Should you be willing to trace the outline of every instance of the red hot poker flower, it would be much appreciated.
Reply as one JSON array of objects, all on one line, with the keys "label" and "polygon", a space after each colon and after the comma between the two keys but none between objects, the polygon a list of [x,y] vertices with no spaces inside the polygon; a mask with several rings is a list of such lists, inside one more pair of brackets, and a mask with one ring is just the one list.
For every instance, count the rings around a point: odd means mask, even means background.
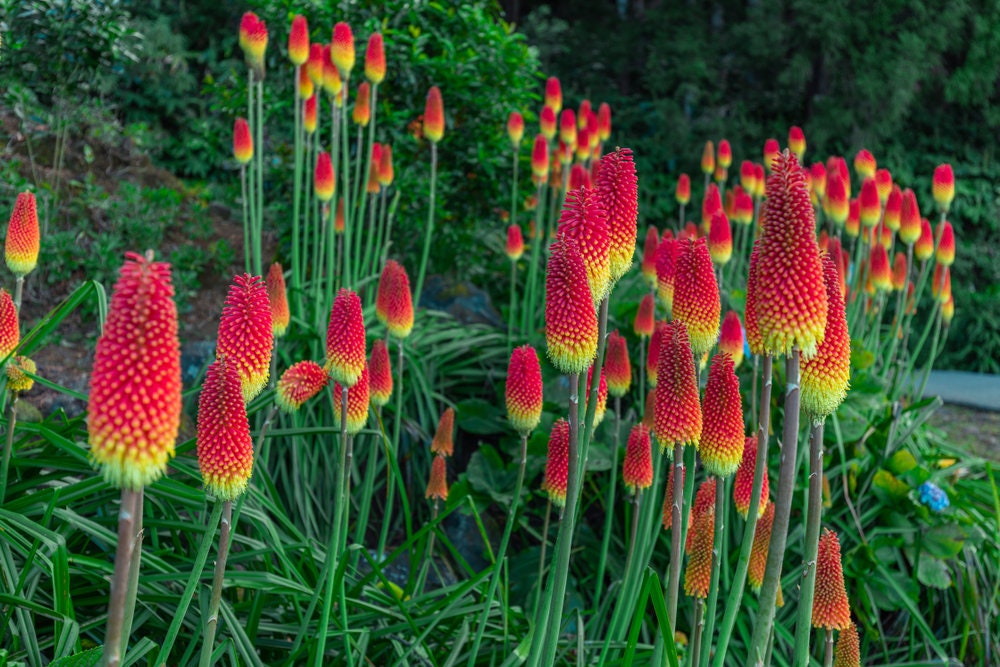
[{"label": "red hot poker flower", "polygon": [[322,85],[327,94],[334,98],[334,103],[337,107],[341,106],[341,100],[343,85],[339,72],[332,60],[332,49],[330,43],[323,46],[322,56],[323,78]]},{"label": "red hot poker flower", "polygon": [[754,164],[750,160],[745,160],[741,162],[740,173],[740,183],[742,187],[749,195],[753,196],[756,191],[756,172]]},{"label": "red hot poker flower", "polygon": [[[675,486],[674,475],[676,468],[672,463],[669,467],[670,470],[662,510],[662,524],[664,529],[669,530],[672,526],[672,508],[674,500],[674,494]],[[676,484],[676,488],[683,489],[684,484],[685,468],[681,467],[680,483]]]},{"label": "red hot poker flower", "polygon": [[239,34],[239,43],[243,51],[248,66],[254,69],[259,78],[263,79],[263,72],[264,58],[268,42],[268,32],[265,22],[259,19],[257,15],[252,12],[246,12],[241,19]]},{"label": "red hot poker flower", "polygon": [[[608,387],[604,371],[602,368],[599,380],[593,423],[595,428],[602,422],[606,412]],[[584,399],[584,408],[586,408],[586,404],[590,397],[590,393],[589,389],[591,385],[593,373],[593,365],[588,370],[586,385],[587,390]]]},{"label": "red hot poker flower", "polygon": [[615,397],[623,397],[628,391],[631,384],[631,368],[626,339],[615,330],[609,334],[607,342],[607,350],[604,367],[604,373],[606,377],[609,393]]},{"label": "red hot poker flower", "polygon": [[729,310],[722,322],[719,343],[719,350],[729,354],[733,361],[734,367],[738,368],[744,357],[744,341],[743,330],[737,311]]},{"label": "red hot poker flower", "polygon": [[745,332],[748,346],[752,354],[759,355],[764,353],[763,339],[758,325],[756,305],[758,292],[757,277],[757,266],[759,262],[759,238],[753,245],[748,265],[748,275],[744,316]]},{"label": "red hot poker flower", "polygon": [[556,238],[571,239],[582,254],[586,268],[587,280],[595,305],[608,295],[611,283],[610,260],[610,237],[607,214],[602,197],[593,189],[580,188],[567,194],[558,225]]},{"label": "red hot poker flower", "polygon": [[706,141],[701,160],[701,169],[703,173],[709,175],[713,173],[715,169],[715,149],[712,141]]},{"label": "red hot poker flower", "polygon": [[875,159],[871,152],[866,149],[861,149],[854,158],[854,170],[862,179],[873,178],[877,169],[877,164]]},{"label": "red hot poker flower", "polygon": [[560,82],[557,77],[552,76],[547,79],[544,97],[544,106],[552,109],[555,114],[561,111],[563,102]]},{"label": "red hot poker flower", "polygon": [[801,162],[806,148],[806,140],[802,128],[798,126],[793,126],[789,129],[788,142],[788,146],[791,152],[795,154],[798,160]]},{"label": "red hot poker flower", "polygon": [[667,322],[656,322],[653,333],[650,338],[646,360],[646,368],[648,381],[651,388],[656,386],[658,378],[658,370],[659,356],[663,347],[664,338],[667,334]]},{"label": "red hot poker flower", "polygon": [[954,198],[955,192],[955,185],[953,169],[950,164],[945,163],[936,167],[933,178],[933,196],[940,212],[947,213]]},{"label": "red hot poker flower", "polygon": [[115,486],[136,490],[157,480],[165,471],[168,459],[173,456],[180,423],[181,400],[180,346],[178,338],[177,316],[169,264],[156,262],[129,252],[113,290],[103,334],[98,340],[90,382],[88,409],[88,428],[91,460],[102,468],[104,479]]},{"label": "red hot poker flower", "polygon": [[534,179],[536,183],[543,183],[548,179],[550,164],[548,142],[543,134],[536,135],[532,153],[532,170]]},{"label": "red hot poker flower", "polygon": [[303,103],[303,128],[307,134],[311,134],[315,132],[317,127],[317,99],[311,87],[310,87]]},{"label": "red hot poker flower", "polygon": [[253,142],[252,137],[248,123],[245,118],[239,117],[234,121],[233,140],[233,156],[240,165],[246,165],[253,157]]},{"label": "red hot poker flower", "polygon": [[641,300],[634,320],[633,329],[634,333],[641,337],[652,336],[655,325],[655,303],[651,294],[646,294]]},{"label": "red hot poker flower", "polygon": [[276,401],[279,407],[286,413],[294,413],[307,401],[319,393],[329,383],[329,377],[325,370],[318,364],[312,361],[307,360],[298,362],[287,369],[281,376],[276,385]]},{"label": "red hot poker flower", "polygon": [[685,173],[681,173],[676,186],[675,197],[677,202],[682,205],[686,205],[690,202],[691,194],[691,188],[690,177]]},{"label": "red hot poker flower", "polygon": [[657,251],[659,244],[658,232],[655,226],[650,225],[647,230],[643,247],[642,268],[642,274],[645,279],[651,286],[655,287],[657,283],[656,265]]},{"label": "red hot poker flower", "polygon": [[876,170],[874,179],[881,204],[885,204],[892,190],[893,184],[891,173],[888,169],[882,168]]},{"label": "red hot poker flower", "polygon": [[[23,355],[17,355],[10,359],[6,366],[6,384],[8,391],[15,393],[21,393],[29,391],[34,386],[34,380],[27,373],[37,374],[37,366],[33,360]],[[945,323],[950,322],[951,317],[946,315]],[[942,310],[946,313],[947,309]]]},{"label": "red hot poker flower", "polygon": [[0,361],[10,356],[20,343],[20,330],[18,312],[10,293],[0,287]]},{"label": "red hot poker flower", "polygon": [[245,402],[249,402],[263,391],[268,381],[273,343],[273,327],[270,302],[265,282],[260,277],[244,274],[235,276],[223,308],[218,331],[217,355],[226,358],[227,363],[235,367],[239,374]]},{"label": "red hot poker flower", "polygon": [[601,166],[595,184],[601,203],[606,211],[610,240],[610,270],[612,283],[617,283],[630,269],[635,252],[638,210],[638,188],[636,172],[631,150],[627,148],[620,148],[604,156],[600,162]]},{"label": "red hot poker flower", "polygon": [[26,191],[18,194],[9,222],[7,233],[5,249],[5,261],[10,271],[17,276],[22,277],[28,274],[36,267],[40,246],[40,235],[35,195]]},{"label": "red hot poker flower", "polygon": [[665,325],[664,340],[659,354],[657,376],[654,432],[662,450],[677,443],[697,446],[702,432],[702,414],[699,398],[693,356],[686,329],[681,321],[676,320]]},{"label": "red hot poker flower", "polygon": [[289,59],[295,66],[300,66],[306,63],[309,57],[309,53],[310,47],[308,26],[306,18],[300,14],[296,14],[292,21],[288,41],[288,51]]},{"label": "red hot poker flower", "polygon": [[338,70],[340,76],[343,81],[348,81],[355,62],[356,56],[353,32],[349,24],[342,22],[337,22],[333,29],[331,45],[331,60]]},{"label": "red hot poker flower", "polygon": [[284,337],[290,322],[290,315],[282,266],[276,262],[271,264],[266,279],[266,289],[271,312],[272,328],[274,338]]},{"label": "red hot poker flower", "polygon": [[448,496],[447,473],[446,461],[445,456],[434,456],[431,472],[425,494],[425,498],[446,501]]},{"label": "red hot poker flower", "polygon": [[733,220],[739,224],[748,225],[753,221],[754,211],[754,204],[751,195],[741,189],[735,196],[734,203],[734,211]]},{"label": "red hot poker flower", "polygon": [[836,410],[846,396],[850,378],[850,353],[851,347],[839,272],[831,257],[825,254],[822,258],[828,309],[825,337],[818,347],[815,357],[802,360],[800,381],[802,410],[817,423],[821,422]]},{"label": "red hot poker flower", "polygon": [[554,366],[561,372],[567,374],[581,373],[589,367],[597,351],[598,328],[594,302],[587,281],[587,268],[576,242],[561,235],[552,246],[546,276],[545,330],[548,355]]},{"label": "red hot poker flower", "polygon": [[845,223],[845,233],[849,236],[855,238],[859,236],[860,230],[860,204],[858,198],[849,200],[847,217]]},{"label": "red hot poker flower", "polygon": [[869,259],[869,266],[870,278],[874,287],[880,291],[890,291],[892,288],[892,272],[891,267],[886,249],[881,244],[877,243],[871,247]]},{"label": "red hot poker flower", "polygon": [[[555,112],[551,107],[545,106],[542,110],[539,117],[540,134],[546,141],[551,140],[555,137],[557,121]],[[536,143],[537,146],[537,138]]]},{"label": "red hot poker flower", "polygon": [[525,249],[523,236],[520,226],[515,224],[508,227],[505,251],[509,259],[515,262],[521,258]]},{"label": "red hot poker flower", "polygon": [[577,146],[577,127],[575,113],[572,109],[566,108],[561,111],[559,118],[559,128],[560,140],[568,146]]},{"label": "red hot poker flower", "polygon": [[380,338],[374,341],[372,347],[368,364],[369,372],[369,391],[371,404],[377,407],[384,406],[390,399],[393,389],[393,379],[390,359],[386,341]]},{"label": "red hot poker flower", "polygon": [[[745,438],[743,458],[736,472],[734,481],[733,496],[734,503],[739,514],[745,519],[747,518],[752,498],[752,488],[757,456],[757,436],[750,436]],[[768,504],[769,490],[769,480],[765,466],[758,508],[758,518],[762,517]]]},{"label": "red hot poker flower", "polygon": [[443,105],[440,89],[436,86],[432,86],[428,93],[425,108],[423,124],[423,133],[426,138],[433,143],[440,141],[443,136],[445,124]]},{"label": "red hot poker flower", "polygon": [[899,230],[901,225],[902,203],[903,199],[902,192],[897,184],[894,183],[886,200],[883,212],[883,221],[886,228],[894,232]]},{"label": "red hot poker flower", "polygon": [[934,236],[929,221],[925,218],[921,218],[921,232],[914,246],[914,253],[916,258],[922,262],[928,260],[934,253]]},{"label": "red hot poker flower", "polygon": [[323,45],[316,43],[310,45],[309,55],[305,69],[307,75],[315,88],[321,86],[323,81]]},{"label": "red hot poker flower", "polygon": [[909,188],[902,192],[902,198],[900,210],[899,227],[898,231],[900,239],[905,245],[912,245],[920,238],[921,228],[921,216],[915,194],[912,189]]},{"label": "red hot poker flower", "polygon": [[853,622],[846,629],[839,632],[838,638],[834,650],[834,656],[833,667],[861,667],[859,635],[856,627]]},{"label": "red hot poker flower", "polygon": [[547,492],[552,503],[562,508],[565,504],[568,482],[569,450],[569,423],[564,419],[559,419],[554,424],[548,440],[548,451],[542,489]]},{"label": "red hot poker flower", "polygon": [[696,355],[701,356],[715,344],[719,334],[721,308],[719,292],[711,259],[705,240],[700,238],[698,241],[682,241],[680,251],[676,264],[672,310],[674,318],[684,323],[690,338],[691,347]]},{"label": "red hot poker flower", "polygon": [[385,188],[391,185],[394,179],[394,173],[391,144],[382,144],[382,149],[378,165],[378,181],[381,186]]},{"label": "red hot poker flower", "polygon": [[827,171],[825,166],[822,162],[817,162],[812,165],[810,169],[810,181],[813,192],[817,195],[818,199],[824,199],[827,187]]},{"label": "red hot poker flower", "polygon": [[[365,371],[366,357],[365,351],[366,337],[361,302],[357,293],[342,287],[336,297],[330,313],[326,342],[327,361],[325,367],[335,381],[352,388]],[[367,406],[367,395],[364,404]]]},{"label": "red hot poker flower", "polygon": [[943,223],[939,244],[936,250],[936,261],[945,266],[950,266],[954,263],[956,247],[954,232],[952,225],[948,220]]},{"label": "red hot poker flower", "polygon": [[907,278],[907,271],[906,254],[899,252],[894,255],[892,271],[892,289],[895,291],[901,290],[905,286]]},{"label": "red hot poker flower", "polygon": [[874,178],[866,178],[863,183],[859,197],[859,211],[861,224],[867,228],[871,228],[878,224],[881,210],[881,204],[877,187]]},{"label": "red hot poker flower", "polygon": [[717,156],[717,166],[727,170],[732,165],[732,153],[730,143],[725,139],[721,139],[718,145]]},{"label": "red hot poker flower", "polygon": [[708,231],[713,214],[717,211],[724,210],[718,186],[714,183],[710,183],[706,191],[702,204],[702,225]]},{"label": "red hot poker flower", "polygon": [[737,470],[743,457],[743,450],[745,437],[742,404],[739,388],[739,380],[735,374],[732,359],[724,353],[719,353],[713,358],[706,387],[702,410],[703,426],[698,451],[707,473],[719,477],[729,476]]},{"label": "red hot poker flower", "polygon": [[653,469],[651,457],[651,446],[649,430],[640,423],[633,426],[629,434],[623,466],[623,478],[625,485],[630,492],[634,493],[638,490],[649,488],[652,484],[653,478]]},{"label": "red hot poker flower", "polygon": [[774,170],[774,163],[781,151],[777,139],[770,138],[765,141],[763,152],[764,166],[769,174]]},{"label": "red hot poker flower", "polygon": [[379,84],[384,80],[386,73],[386,62],[383,38],[381,33],[376,32],[371,35],[367,44],[365,62],[365,75],[369,82],[375,85]]},{"label": "red hot poker flower", "polygon": [[751,550],[751,554],[747,574],[749,584],[754,592],[759,592],[763,581],[773,525],[775,506],[773,502],[767,502],[763,513],[757,523]]},{"label": "red hot poker flower", "polygon": [[335,213],[334,226],[334,232],[337,234],[343,234],[345,230],[344,199],[342,196],[338,199],[337,208]]},{"label": "red hot poker flower", "polygon": [[330,201],[333,197],[335,190],[335,175],[330,154],[325,151],[321,151],[318,156],[315,169],[314,188],[315,194],[318,200],[325,203]]},{"label": "red hot poker flower", "polygon": [[598,137],[601,142],[606,141],[610,136],[612,124],[610,106],[605,102],[599,106],[597,115]]},{"label": "red hot poker flower", "polygon": [[[354,436],[363,429],[367,422],[370,401],[369,384],[369,376],[367,365],[364,365],[356,383],[349,388],[346,415],[347,433]],[[334,425],[339,429],[341,425],[343,387],[335,381],[333,387],[334,409]]]},{"label": "red hot poker flower", "polygon": [[414,319],[414,312],[409,280],[405,269],[399,262],[390,259],[386,261],[380,277],[376,299],[376,317],[385,325],[392,336],[399,339],[405,339],[412,330]]},{"label": "red hot poker flower", "polygon": [[731,227],[726,214],[721,210],[717,210],[712,217],[708,237],[708,244],[711,260],[715,264],[721,266],[726,264],[731,259],[733,250],[733,243]]},{"label": "red hot poker flower", "polygon": [[812,613],[812,625],[817,628],[844,630],[850,626],[850,609],[846,592],[841,561],[840,545],[836,533],[826,529],[820,538],[817,552],[815,589]]},{"label": "red hot poker flower", "polygon": [[220,357],[208,367],[199,399],[197,426],[197,454],[199,466],[206,487],[218,500],[233,501],[245,492],[253,470],[253,445],[238,372],[235,366],[227,363],[225,357]]},{"label": "red hot poker flower", "polygon": [[[371,115],[371,109],[370,105],[371,97],[370,85],[366,80],[359,84],[354,108],[352,114],[352,119],[355,124],[364,127],[368,125]],[[425,121],[425,137],[426,135],[426,119]]]},{"label": "red hot poker flower", "polygon": [[517,149],[522,141],[524,132],[524,120],[522,115],[516,111],[511,111],[508,117],[507,126],[508,136],[514,148]]},{"label": "red hot poker flower", "polygon": [[448,407],[442,414],[439,420],[438,426],[430,447],[432,453],[449,457],[453,455],[454,451],[453,433],[454,429],[454,421],[455,413],[453,407]]},{"label": "red hot poker flower", "polygon": [[529,344],[513,349],[509,363],[505,391],[508,420],[511,424],[522,436],[526,436],[538,426],[542,412],[543,400],[543,385],[539,361],[536,351]]},{"label": "red hot poker flower", "polygon": [[[694,515],[690,523],[690,546],[688,550],[688,560],[684,575],[684,591],[686,595],[698,598],[706,598],[709,592],[712,566],[712,555],[714,539],[714,507],[709,507],[705,512]],[[705,482],[714,485],[714,481],[710,480]]]}]

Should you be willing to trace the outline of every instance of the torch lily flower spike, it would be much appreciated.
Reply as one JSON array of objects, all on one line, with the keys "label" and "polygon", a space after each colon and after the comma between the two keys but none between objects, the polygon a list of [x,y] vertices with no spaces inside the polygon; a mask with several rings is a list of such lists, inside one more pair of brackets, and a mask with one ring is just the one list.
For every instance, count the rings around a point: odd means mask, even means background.
[{"label": "torch lily flower spike", "polygon": [[346,82],[349,78],[355,63],[356,56],[353,32],[349,24],[342,22],[337,22],[333,29],[330,54],[332,62],[336,67],[342,80]]},{"label": "torch lily flower spike", "polygon": [[[733,490],[733,499],[738,513],[746,520],[751,502],[751,495],[757,455],[757,436],[748,436],[745,440],[742,460],[736,472]],[[768,504],[769,492],[769,477],[765,471],[763,478],[758,509],[758,518],[763,516]]]},{"label": "torch lily flower spike", "polygon": [[955,195],[955,186],[954,173],[950,164],[945,163],[936,167],[933,178],[933,196],[938,208],[943,214],[947,214]]},{"label": "torch lily flower spike", "polygon": [[453,455],[454,451],[453,434],[455,413],[453,408],[448,407],[442,414],[439,420],[438,426],[430,447],[432,453],[438,455],[449,457]]},{"label": "torch lily flower spike", "polygon": [[244,117],[239,117],[234,121],[233,140],[233,151],[234,159],[241,165],[245,165],[249,163],[253,157],[253,153],[254,149],[252,135],[247,121]]},{"label": "torch lily flower spike", "polygon": [[615,330],[608,335],[604,372],[607,380],[608,390],[613,397],[623,397],[628,391],[630,387],[632,370],[625,338]]},{"label": "torch lily flower spike", "polygon": [[223,357],[238,370],[243,390],[244,401],[248,402],[261,393],[268,382],[273,341],[273,327],[270,302],[265,283],[260,277],[245,274],[235,276],[222,311],[218,333],[217,355]]},{"label": "torch lily flower spike", "polygon": [[713,358],[706,386],[702,410],[703,424],[698,451],[707,474],[719,477],[725,477],[735,473],[742,460],[745,439],[742,401],[739,391],[739,380],[735,374],[732,359],[726,353],[719,353]]},{"label": "torch lily flower spike", "polygon": [[576,242],[562,235],[552,246],[546,276],[545,331],[548,355],[554,366],[562,373],[568,374],[581,373],[589,367],[597,353],[598,325],[593,296],[587,282],[587,268]]},{"label": "torch lily flower spike", "polygon": [[536,351],[529,344],[513,349],[509,363],[505,391],[508,420],[511,424],[522,436],[526,436],[538,426],[541,417],[543,401],[542,389],[543,385],[539,360]]},{"label": "torch lily flower spike", "polygon": [[21,192],[17,196],[8,225],[5,247],[5,258],[8,269],[16,276],[22,277],[28,274],[36,267],[40,248],[40,235],[35,196],[32,192]]},{"label": "torch lily flower spike", "polygon": [[[326,342],[327,361],[325,367],[335,381],[351,388],[357,383],[365,371],[366,359],[365,348],[366,344],[365,329],[360,299],[357,293],[342,287],[336,297],[332,307],[329,321]],[[367,406],[367,396],[364,404]],[[335,396],[340,392],[334,391]]]},{"label": "torch lily flower spike", "polygon": [[283,271],[281,264],[276,262],[271,264],[266,279],[266,289],[271,313],[273,337],[279,338],[284,336],[290,323],[290,314]]},{"label": "torch lily flower spike", "polygon": [[429,481],[425,493],[425,498],[446,501],[448,496],[447,471],[446,460],[444,456],[439,455],[434,457]]},{"label": "torch lily flower spike", "polygon": [[0,360],[5,359],[11,355],[20,343],[20,329],[18,312],[11,295],[6,289],[0,288]]},{"label": "torch lily flower spike", "polygon": [[309,57],[310,45],[308,24],[306,19],[302,14],[297,14],[293,18],[289,34],[288,43],[288,51],[289,59],[295,66],[300,66],[306,63]]},{"label": "torch lily flower spike", "polygon": [[[349,388],[347,400],[346,421],[346,430],[349,435],[355,435],[363,429],[367,422],[370,401],[369,386],[369,375],[366,363],[356,382]],[[337,429],[341,429],[341,422],[343,387],[337,382],[333,382],[334,424]]]},{"label": "torch lily flower spike", "polygon": [[445,122],[442,97],[440,89],[436,86],[432,86],[428,93],[425,108],[423,119],[423,134],[430,142],[435,143],[439,142],[443,136],[445,126]]},{"label": "torch lily flower spike", "polygon": [[405,339],[412,330],[414,319],[414,312],[412,298],[408,276],[406,270],[399,262],[390,259],[386,261],[380,277],[376,299],[376,317],[385,325],[392,336],[399,339]]},{"label": "torch lily flower spike", "polygon": [[857,628],[853,622],[845,629],[840,631],[834,651],[834,658],[833,667],[860,667],[861,663],[860,652],[860,644]]},{"label": "torch lily flower spike", "polygon": [[197,427],[197,455],[199,467],[207,490],[221,501],[233,501],[245,492],[253,469],[253,445],[238,371],[235,365],[229,363],[225,357],[220,357],[208,367],[199,399]]},{"label": "torch lily flower spike", "polygon": [[281,376],[276,385],[276,403],[286,413],[294,413],[307,401],[319,393],[329,383],[329,377],[326,371],[318,364],[312,361],[307,360],[298,362],[287,369]]},{"label": "torch lily flower spike", "polygon": [[653,471],[651,455],[651,446],[649,430],[641,423],[633,426],[629,434],[623,466],[623,482],[630,492],[634,493],[638,490],[649,488],[653,481]]},{"label": "torch lily flower spike", "polygon": [[674,319],[684,323],[694,354],[701,356],[715,345],[719,335],[721,302],[711,258],[705,239],[680,241],[680,252],[676,261],[672,310]]},{"label": "torch lily flower spike", "polygon": [[393,379],[390,358],[385,340],[378,338],[373,343],[368,364],[369,372],[369,392],[372,405],[380,407],[388,403],[393,390]]},{"label": "torch lily flower spike", "polygon": [[570,239],[580,251],[585,264],[588,284],[595,304],[600,303],[608,293],[611,287],[610,258],[610,235],[607,214],[602,198],[594,189],[580,188],[567,194],[557,229],[557,238]]},{"label": "torch lily flower spike", "polygon": [[820,538],[816,566],[816,580],[812,614],[812,623],[814,627],[841,630],[847,629],[850,625],[850,610],[844,582],[839,541],[835,532],[826,529]]},{"label": "torch lily flower spike", "polygon": [[734,367],[738,368],[744,357],[744,339],[743,330],[737,311],[729,310],[723,320],[719,341],[719,350],[729,354],[733,361]]},{"label": "torch lily flower spike", "polygon": [[374,32],[369,38],[366,50],[364,70],[367,80],[374,85],[380,84],[384,79],[386,75],[386,62],[383,38],[382,33]]},{"label": "torch lily flower spike", "polygon": [[8,361],[6,368],[6,383],[8,391],[15,393],[22,393],[30,390],[34,386],[34,381],[28,374],[37,374],[37,366],[33,360],[25,356],[17,355]]},{"label": "torch lily flower spike", "polygon": [[702,412],[700,404],[693,356],[686,329],[682,321],[676,320],[665,325],[663,340],[659,354],[657,373],[654,432],[662,450],[677,443],[698,446],[702,431]]},{"label": "torch lily flower spike", "polygon": [[564,419],[559,419],[554,424],[548,440],[548,451],[542,489],[547,492],[553,504],[561,508],[565,505],[568,482],[569,444],[569,423]]},{"label": "torch lily flower spike", "polygon": [[601,206],[606,210],[608,228],[610,236],[610,262],[611,282],[615,283],[623,277],[631,267],[636,243],[638,208],[638,187],[635,167],[631,150],[627,148],[621,148],[601,158],[599,171],[594,185],[600,197]]}]

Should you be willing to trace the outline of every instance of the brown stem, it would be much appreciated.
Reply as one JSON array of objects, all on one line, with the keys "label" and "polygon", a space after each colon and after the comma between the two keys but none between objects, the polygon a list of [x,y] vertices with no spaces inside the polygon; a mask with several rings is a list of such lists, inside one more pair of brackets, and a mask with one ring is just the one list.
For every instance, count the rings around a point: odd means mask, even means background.
[{"label": "brown stem", "polygon": [[139,492],[122,488],[119,516],[118,539],[111,585],[108,621],[105,643],[105,667],[116,667],[120,664],[122,652],[121,647],[124,618],[127,596],[130,566],[132,562],[135,543],[135,533],[136,517],[141,508],[138,502]]}]

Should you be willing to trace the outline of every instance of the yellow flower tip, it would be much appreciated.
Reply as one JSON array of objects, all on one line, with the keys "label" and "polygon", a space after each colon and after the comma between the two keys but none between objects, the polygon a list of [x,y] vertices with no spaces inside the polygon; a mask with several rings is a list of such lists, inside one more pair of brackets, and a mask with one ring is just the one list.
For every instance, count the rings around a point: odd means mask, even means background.
[{"label": "yellow flower tip", "polygon": [[28,391],[33,387],[34,381],[29,374],[33,375],[37,373],[37,367],[34,361],[25,356],[18,355],[9,361],[6,367],[7,385],[8,390],[14,393],[22,393]]}]

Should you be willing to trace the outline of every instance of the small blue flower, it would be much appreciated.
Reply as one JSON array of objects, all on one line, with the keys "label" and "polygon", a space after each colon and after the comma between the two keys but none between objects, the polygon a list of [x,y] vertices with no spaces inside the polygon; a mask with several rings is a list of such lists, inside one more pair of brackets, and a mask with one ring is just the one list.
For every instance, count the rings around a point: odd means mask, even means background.
[{"label": "small blue flower", "polygon": [[925,482],[918,488],[920,502],[926,505],[934,512],[941,512],[949,506],[950,502],[947,493],[937,485],[931,482]]}]

